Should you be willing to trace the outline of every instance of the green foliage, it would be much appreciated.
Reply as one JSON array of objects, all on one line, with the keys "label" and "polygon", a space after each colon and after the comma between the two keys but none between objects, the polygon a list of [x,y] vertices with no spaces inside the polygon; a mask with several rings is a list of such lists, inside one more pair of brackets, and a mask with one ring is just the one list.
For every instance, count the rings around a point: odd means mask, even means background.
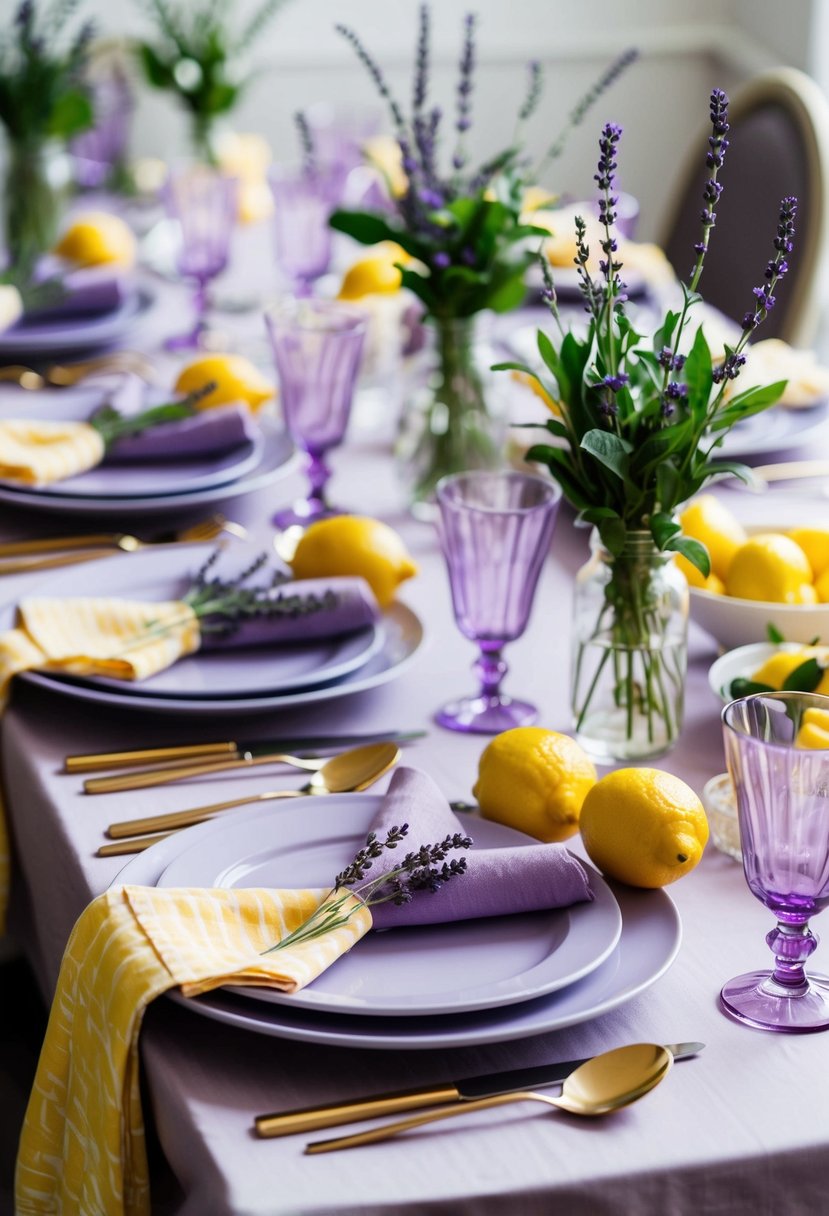
[{"label": "green foliage", "polygon": [[212,120],[234,108],[251,77],[251,72],[243,73],[242,59],[287,0],[264,0],[240,28],[234,28],[235,11],[229,0],[142,0],[157,28],[157,40],[139,42],[136,47],[137,58],[147,81],[152,87],[173,92],[192,118],[198,137],[203,137]]},{"label": "green foliage", "polygon": [[0,47],[0,122],[5,127],[9,140],[20,146],[28,143],[34,146],[49,138],[67,140],[91,124],[93,116],[84,74],[92,31],[91,25],[83,24],[71,37],[65,28],[78,5],[78,0],[59,0],[39,15],[35,3],[23,0]]}]

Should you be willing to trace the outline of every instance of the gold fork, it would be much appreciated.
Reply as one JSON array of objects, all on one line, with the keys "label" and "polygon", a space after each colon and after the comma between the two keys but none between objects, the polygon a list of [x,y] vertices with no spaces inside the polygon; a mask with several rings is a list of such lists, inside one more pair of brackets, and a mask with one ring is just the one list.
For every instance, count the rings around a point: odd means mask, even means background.
[{"label": "gold fork", "polygon": [[42,374],[24,365],[7,365],[0,368],[0,381],[11,381],[30,391],[37,391],[49,386],[58,387],[70,387],[95,374],[121,371],[134,373],[149,383],[156,379],[156,372],[149,358],[138,352],[123,351],[69,364],[54,364]]},{"label": "gold fork", "polygon": [[[131,534],[95,534],[7,543],[0,545],[0,557],[8,557],[13,560],[0,561],[0,575],[26,573],[94,560],[103,553],[119,551],[129,553],[161,545],[194,543],[212,540],[223,534],[243,540],[247,535],[246,528],[220,515],[216,515],[178,532],[161,534],[148,540],[143,540]],[[51,555],[42,557],[38,554]]]}]

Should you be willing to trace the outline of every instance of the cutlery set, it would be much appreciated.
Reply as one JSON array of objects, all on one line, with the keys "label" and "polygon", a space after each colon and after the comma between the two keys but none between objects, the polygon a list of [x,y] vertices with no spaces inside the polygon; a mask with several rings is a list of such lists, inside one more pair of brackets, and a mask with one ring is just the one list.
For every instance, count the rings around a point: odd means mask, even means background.
[{"label": "cutlery set", "polygon": [[50,387],[71,387],[90,377],[115,373],[133,373],[151,384],[157,377],[152,361],[141,353],[126,350],[69,364],[53,364],[41,372],[24,365],[11,364],[0,367],[0,381],[11,382],[26,390],[37,391]]}]

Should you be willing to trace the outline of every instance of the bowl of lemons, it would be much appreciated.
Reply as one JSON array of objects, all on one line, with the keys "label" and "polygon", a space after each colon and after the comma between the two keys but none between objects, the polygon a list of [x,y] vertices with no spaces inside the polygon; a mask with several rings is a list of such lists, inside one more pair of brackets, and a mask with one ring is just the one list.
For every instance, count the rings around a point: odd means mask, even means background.
[{"label": "bowl of lemons", "polygon": [[738,647],[725,653],[714,662],[709,670],[709,683],[714,693],[726,704],[737,698],[755,693],[787,690],[792,691],[813,692],[826,697],[829,709],[829,645],[814,644],[761,642]]},{"label": "bowl of lemons", "polygon": [[768,642],[770,631],[788,642],[806,644],[822,638],[829,642],[829,526],[802,526],[783,529],[778,525],[743,526],[717,497],[705,493],[692,501],[680,516],[684,533],[706,544],[711,560],[711,572],[706,578],[681,555],[675,559],[690,583],[690,616],[727,651],[751,643]]}]

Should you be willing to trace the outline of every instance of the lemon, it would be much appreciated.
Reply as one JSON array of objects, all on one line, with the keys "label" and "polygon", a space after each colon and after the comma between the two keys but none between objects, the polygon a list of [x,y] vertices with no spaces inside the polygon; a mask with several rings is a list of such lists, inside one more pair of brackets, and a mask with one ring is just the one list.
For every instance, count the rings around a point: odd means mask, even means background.
[{"label": "lemon", "polygon": [[580,811],[586,795],[596,782],[596,770],[581,746],[568,736],[540,727],[518,727],[501,733],[487,745],[480,757],[478,777],[473,789],[483,817],[506,825],[546,842],[562,841],[578,831]]},{"label": "lemon", "polygon": [[583,843],[589,857],[604,874],[636,887],[657,888],[678,880],[695,867],[701,858],[709,833],[707,819],[701,802],[692,789],[677,777],[661,770],[648,768],[625,768],[610,773],[595,784],[585,799],[580,822]]},{"label": "lemon", "polygon": [[126,223],[118,216],[105,212],[88,212],[76,215],[52,251],[59,256],[82,265],[89,266],[109,263],[128,268],[134,265],[136,253],[135,237]]},{"label": "lemon", "polygon": [[793,671],[810,658],[818,658],[826,661],[829,657],[829,649],[825,647],[804,647],[795,651],[785,651],[770,656],[752,676],[753,681],[767,685],[776,690],[782,689],[784,682]]},{"label": "lemon", "polygon": [[685,576],[689,586],[704,590],[714,594],[723,595],[725,591],[725,586],[721,578],[712,571],[708,576],[703,576],[700,570],[682,555],[678,553],[673,560]]},{"label": "lemon", "polygon": [[243,403],[255,412],[267,401],[274,396],[275,388],[251,362],[242,356],[230,354],[212,354],[197,359],[185,367],[180,373],[174,387],[175,392],[187,394],[197,391],[213,381],[215,388],[197,403],[200,410],[231,403]]},{"label": "lemon", "polygon": [[400,583],[416,574],[418,569],[410,557],[400,536],[386,524],[373,518],[350,515],[340,515],[311,524],[300,539],[290,563],[296,579],[332,576],[352,576],[365,578],[382,609],[389,607],[393,601]]},{"label": "lemon", "polygon": [[385,242],[377,246],[374,253],[354,263],[345,273],[338,297],[343,300],[357,300],[371,294],[393,294],[400,290],[402,283],[402,275],[395,263],[404,263],[409,260],[403,249],[392,242]]},{"label": "lemon", "polygon": [[818,601],[822,603],[829,603],[829,569],[816,579],[815,586],[815,590]]},{"label": "lemon", "polygon": [[795,741],[795,747],[807,749],[829,749],[829,710],[814,708],[805,709]]},{"label": "lemon", "polygon": [[751,600],[793,604],[815,603],[817,598],[815,589],[811,584],[812,575],[811,568],[804,552],[791,538],[781,534],[764,533],[752,536],[734,555],[725,581],[727,595]]},{"label": "lemon", "polygon": [[787,531],[787,535],[801,547],[809,562],[815,580],[829,570],[829,528],[818,528],[804,527]]},{"label": "lemon", "polygon": [[[713,494],[703,494],[694,499],[679,516],[683,533],[705,545],[710,557],[711,569],[721,580],[725,580],[734,555],[747,538],[745,531],[742,526],[725,506]],[[698,585],[689,578],[690,586]]]}]

